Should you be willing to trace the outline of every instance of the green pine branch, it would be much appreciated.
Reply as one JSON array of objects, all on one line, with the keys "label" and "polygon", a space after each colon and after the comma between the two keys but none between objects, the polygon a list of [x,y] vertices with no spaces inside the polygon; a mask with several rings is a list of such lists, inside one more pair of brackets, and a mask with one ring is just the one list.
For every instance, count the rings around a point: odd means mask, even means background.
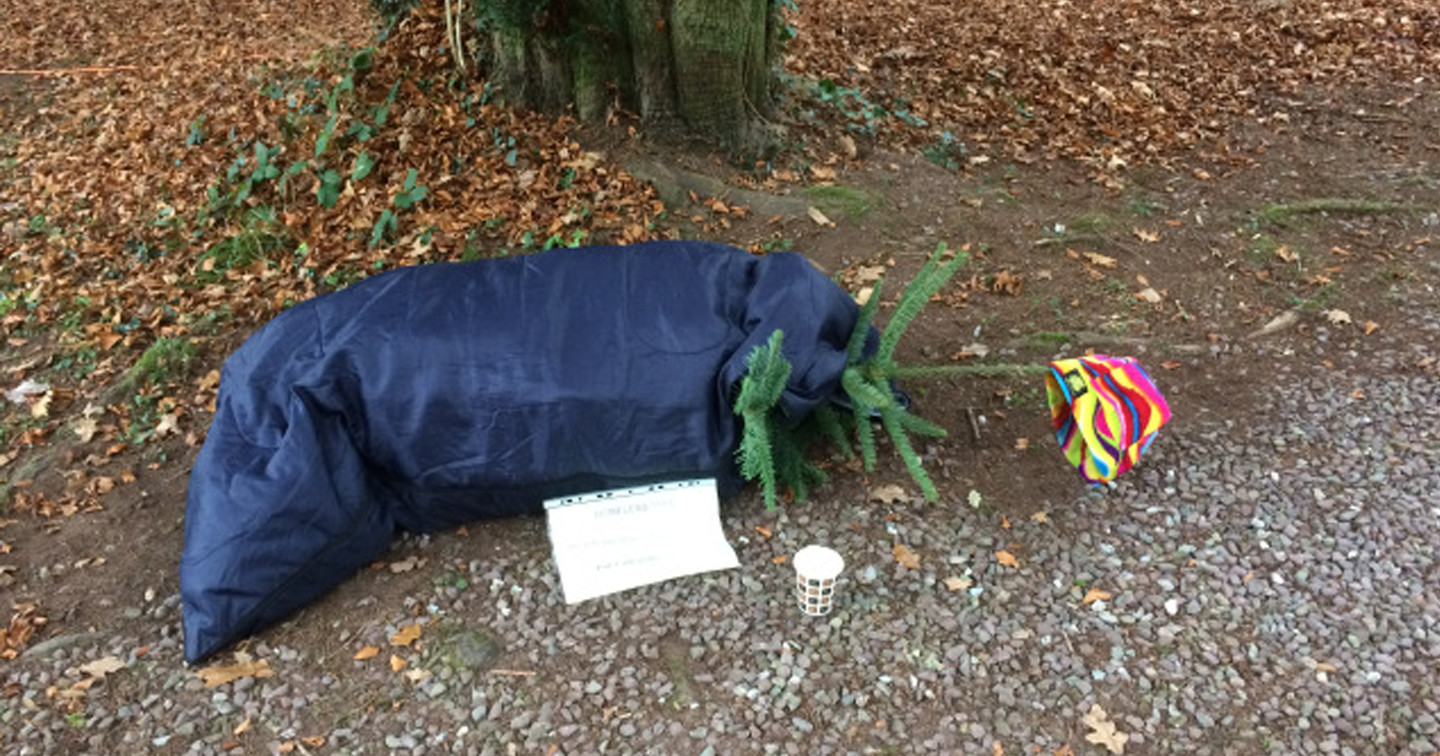
[{"label": "green pine branch", "polygon": [[821,434],[837,449],[841,452],[846,460],[854,459],[855,455],[850,443],[844,424],[839,413],[832,407],[828,405],[822,405],[815,410],[813,417]]},{"label": "green pine branch", "polygon": [[764,345],[757,346],[747,357],[747,371],[740,384],[740,389],[733,411],[742,417],[742,436],[737,452],[742,476],[749,480],[761,482],[767,509],[774,509],[777,498],[776,442],[787,443],[772,434],[772,413],[788,381],[793,366],[783,356],[783,331],[775,330]]},{"label": "green pine branch", "polygon": [[893,353],[900,339],[918,314],[930,300],[968,259],[968,253],[961,251],[946,261],[940,260],[947,253],[947,246],[942,241],[927,260],[921,270],[906,288],[881,337],[879,350],[875,356],[876,363],[889,367],[893,365]]},{"label": "green pine branch", "polygon": [[857,364],[862,360],[864,348],[867,341],[880,300],[883,287],[883,279],[875,284],[869,297],[861,307],[858,313],[856,323],[852,331],[847,347],[847,365]]},{"label": "green pine branch", "polygon": [[[793,369],[782,353],[783,333],[778,330],[747,356],[747,371],[741,382],[734,409],[744,423],[737,455],[743,477],[760,484],[767,509],[774,509],[781,491],[788,491],[804,502],[812,485],[824,484],[829,476],[808,458],[809,444],[815,438],[828,439],[847,459],[854,459],[856,445],[865,470],[873,470],[878,458],[874,421],[877,417],[906,468],[928,501],[938,501],[938,492],[910,436],[945,437],[945,429],[911,413],[895,399],[891,381],[976,376],[1043,375],[1045,367],[1024,365],[978,365],[900,366],[893,358],[899,340],[930,300],[969,258],[963,251],[952,256],[942,242],[928,258],[921,270],[903,292],[881,335],[878,350],[867,356],[865,352],[881,297],[883,281],[877,283],[870,297],[860,308],[846,347],[847,363],[840,382],[852,408],[848,418],[828,405],[816,409],[798,428],[783,424],[775,410]],[[853,428],[853,443],[848,429]]]},{"label": "green pine branch", "polygon": [[919,486],[927,501],[932,502],[938,501],[938,492],[931,478],[925,470],[921,459],[915,450],[904,427],[902,417],[908,413],[893,402],[890,406],[881,409],[882,421],[908,471]]},{"label": "green pine branch", "polygon": [[970,364],[966,365],[938,365],[898,366],[889,376],[897,380],[916,379],[938,379],[960,377],[1006,377],[1036,375],[1043,375],[1050,371],[1047,366],[1035,365],[1006,364]]},{"label": "green pine branch", "polygon": [[790,377],[792,367],[783,354],[783,331],[775,330],[765,344],[756,347],[747,358],[747,370],[736,403],[736,412],[743,415],[748,412],[768,412],[776,405]]},{"label": "green pine branch", "polygon": [[853,418],[862,461],[865,470],[872,470],[876,463],[877,456],[873,428],[869,422],[879,403],[891,400],[867,381],[859,369],[852,367],[845,370],[842,376],[842,386],[849,397],[852,407]]},{"label": "green pine branch", "polygon": [[905,410],[899,415],[901,427],[913,434],[931,437],[944,437],[948,435],[948,430]]}]

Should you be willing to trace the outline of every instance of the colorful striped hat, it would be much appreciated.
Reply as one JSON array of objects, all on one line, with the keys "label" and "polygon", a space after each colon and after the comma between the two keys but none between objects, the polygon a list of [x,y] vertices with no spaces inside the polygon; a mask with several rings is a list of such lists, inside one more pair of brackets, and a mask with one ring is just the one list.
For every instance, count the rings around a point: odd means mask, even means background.
[{"label": "colorful striped hat", "polygon": [[1120,358],[1097,354],[1052,362],[1046,378],[1047,394],[1056,435],[1066,459],[1077,467],[1086,481],[1097,484],[1108,483],[1137,463],[1171,414],[1167,403],[1143,368],[1131,358]]}]

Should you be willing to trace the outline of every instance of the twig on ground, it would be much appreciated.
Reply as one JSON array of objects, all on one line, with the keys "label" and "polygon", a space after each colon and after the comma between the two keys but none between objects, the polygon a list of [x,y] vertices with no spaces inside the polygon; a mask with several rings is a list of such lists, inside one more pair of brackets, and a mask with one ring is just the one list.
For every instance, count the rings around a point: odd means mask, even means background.
[{"label": "twig on ground", "polygon": [[974,440],[978,442],[981,438],[979,425],[975,409],[971,407],[966,407],[966,413]]},{"label": "twig on ground", "polygon": [[1274,334],[1287,329],[1299,322],[1299,312],[1295,309],[1290,309],[1276,317],[1259,329],[1247,335],[1245,339],[1250,340]]},{"label": "twig on ground", "polygon": [[495,669],[493,669],[488,672],[494,675],[528,677],[534,676],[536,672],[529,670]]}]

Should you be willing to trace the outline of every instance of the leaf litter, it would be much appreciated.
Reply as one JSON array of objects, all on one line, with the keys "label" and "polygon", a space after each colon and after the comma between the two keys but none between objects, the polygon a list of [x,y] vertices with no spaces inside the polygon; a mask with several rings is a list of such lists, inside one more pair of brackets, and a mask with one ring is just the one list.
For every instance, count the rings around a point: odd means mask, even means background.
[{"label": "leaf litter", "polygon": [[[56,323],[70,303],[83,301],[79,347],[99,349],[94,372],[27,406],[38,426],[7,440],[13,449],[47,443],[75,411],[162,337],[192,340],[209,360],[219,358],[234,341],[200,328],[204,316],[225,307],[229,334],[243,333],[291,304],[387,267],[571,242],[632,242],[652,238],[660,205],[650,190],[601,153],[580,147],[574,122],[512,111],[485,101],[478,81],[464,98],[419,83],[448,77],[450,60],[433,42],[444,30],[440,3],[428,2],[381,47],[347,99],[343,122],[375,133],[332,140],[327,159],[310,161],[325,119],[306,117],[339,82],[351,55],[373,41],[374,19],[363,2],[322,0],[303,14],[276,0],[243,0],[218,6],[158,5],[136,14],[126,3],[48,6],[44,14],[11,13],[0,50],[8,75],[24,75],[19,95],[0,98],[13,162],[0,224],[20,231],[5,260],[22,292],[44,292],[30,316],[37,327]],[[1008,0],[965,8],[908,0],[899,15],[889,6],[802,3],[787,13],[801,33],[785,51],[784,67],[799,78],[858,88],[888,115],[869,124],[882,144],[919,149],[952,132],[966,170],[984,170],[994,160],[1078,159],[1102,182],[1137,164],[1199,158],[1226,167],[1246,160],[1228,151],[1228,124],[1255,117],[1282,124],[1289,116],[1259,110],[1261,93],[1297,94],[1302,85],[1343,85],[1421,75],[1440,63],[1425,34],[1440,23],[1440,9],[1422,0],[1298,0],[1264,5],[1264,23],[1239,25],[1224,3],[1148,7],[1108,0],[1078,8],[1063,0]],[[281,188],[272,177],[228,213],[213,213],[208,190],[234,188],[227,171],[259,175],[266,164],[324,163]],[[162,416],[153,433],[198,443],[213,408],[215,385],[196,382],[188,404]],[[283,246],[230,266],[216,252],[223,242],[252,237],[277,238]],[[401,226],[373,247],[366,239],[399,193],[415,200]],[[130,426],[88,418],[70,426],[79,441],[113,441]],[[861,152],[846,133],[833,160],[807,166],[811,179],[832,181],[836,164]],[[371,111],[393,88],[394,98],[383,128]],[[1018,295],[1022,279],[996,276],[995,291]],[[412,170],[427,191],[421,198],[402,188]],[[20,324],[11,313],[0,328],[13,344]],[[49,512],[81,511],[85,502],[49,503]],[[806,172],[776,168],[775,178],[800,181]],[[1149,243],[1159,234],[1137,227],[1132,233]],[[1091,264],[1109,268],[1115,261],[1098,254]],[[321,167],[343,179],[327,185]],[[272,220],[245,220],[265,208]],[[318,199],[333,189],[333,207]]]},{"label": "leaf litter", "polygon": [[[46,19],[16,18],[0,41],[0,58],[11,68],[52,72],[25,85],[65,106],[38,112],[0,100],[0,113],[21,137],[14,151],[19,178],[8,187],[27,216],[43,216],[60,234],[28,234],[9,250],[20,285],[49,287],[34,316],[40,325],[57,320],[62,302],[87,299],[85,341],[105,353],[98,370],[70,393],[25,398],[33,418],[55,425],[72,398],[91,396],[159,337],[187,337],[206,347],[212,339],[183,314],[211,312],[225,303],[241,332],[294,302],[332,288],[328,277],[465,255],[477,238],[482,248],[525,247],[527,235],[626,242],[644,240],[660,208],[648,189],[599,154],[580,149],[572,123],[481,105],[474,114],[415,86],[418,78],[445,71],[446,60],[420,41],[437,35],[438,11],[432,2],[382,50],[357,100],[397,84],[394,124],[410,118],[425,126],[378,135],[369,176],[347,182],[332,208],[277,191],[249,202],[276,206],[280,233],[291,245],[298,264],[287,273],[284,259],[265,259],[221,271],[212,285],[194,286],[196,274],[219,271],[212,243],[245,231],[232,219],[204,218],[193,240],[170,232],[169,219],[202,218],[207,190],[239,155],[253,156],[255,143],[279,147],[285,159],[312,145],[318,123],[302,124],[303,139],[284,141],[275,124],[317,99],[288,84],[337,78],[314,51],[341,56],[368,43],[372,22],[360,2],[324,0],[302,16],[275,0],[244,0],[200,17],[191,6],[157,7],[132,15],[119,6],[49,8]],[[967,149],[1020,159],[1074,157],[1093,167],[1099,179],[1139,162],[1187,153],[1233,163],[1223,152],[1225,114],[1250,114],[1259,82],[1289,93],[1314,76],[1335,83],[1435,67],[1436,53],[1406,43],[1440,18],[1430,3],[1338,0],[1322,15],[1319,0],[1297,0],[1264,9],[1272,22],[1242,30],[1245,44],[1234,49],[1204,31],[1228,26],[1221,4],[1139,9],[1131,4],[1101,1],[1079,10],[1061,0],[1030,2],[1037,24],[1005,23],[1019,0],[1003,0],[976,8],[907,2],[904,23],[877,23],[893,11],[851,2],[821,9],[802,3],[794,20],[805,31],[787,53],[787,69],[864,86],[879,100],[892,91],[915,92],[911,110],[926,126],[881,125],[881,139],[913,146],[930,141],[938,129],[955,125]],[[377,215],[412,167],[432,190],[395,244],[371,249],[354,233]],[[164,436],[209,419],[219,373],[196,382],[190,407],[162,415],[155,433]],[[114,441],[115,428],[87,415],[69,426],[81,441]],[[516,136],[515,158],[476,142],[488,127]],[[1350,21],[1383,6],[1394,14],[1388,29]],[[470,170],[452,172],[445,162],[456,144],[475,160]],[[240,32],[254,24],[284,27],[281,42]],[[1006,273],[993,290],[1018,295],[1023,280]],[[373,150],[352,142],[338,164],[359,160]],[[83,72],[64,69],[60,55],[94,61]],[[78,511],[34,496],[35,510]],[[1115,258],[1086,252],[1092,266],[1114,268]],[[55,27],[68,30],[64,50],[50,44]],[[990,156],[972,153],[964,164],[982,168]],[[1219,115],[1188,106],[1215,99]],[[866,31],[841,35],[819,33],[833,26]],[[20,437],[26,444],[45,439],[44,428]],[[1152,244],[1160,235],[1136,228],[1135,236]],[[416,567],[414,559],[391,564],[396,573]],[[957,98],[952,82],[968,82]]]},{"label": "leaf litter", "polygon": [[1231,151],[1232,128],[1257,116],[1282,127],[1289,119],[1266,95],[1294,96],[1302,87],[1355,85],[1430,76],[1440,65],[1440,52],[1424,42],[1440,24],[1440,8],[1428,0],[1291,0],[1257,5],[1253,13],[1236,14],[1233,4],[1216,2],[1141,4],[1108,0],[1078,4],[1064,0],[999,0],[975,5],[904,0],[900,3],[800,3],[791,16],[800,33],[786,52],[784,64],[791,74],[869,93],[871,101],[906,115],[870,124],[883,142],[917,148],[943,146],[961,154],[963,166],[983,167],[991,155],[1023,162],[1071,157],[1090,167],[1094,181],[1117,186],[1124,169],[1143,163],[1205,162],[1191,168],[1198,178],[1210,178],[1215,167],[1242,164],[1248,159]]},{"label": "leaf litter", "polygon": [[[574,121],[509,110],[490,100],[478,81],[467,94],[419,84],[448,79],[450,59],[429,42],[443,31],[440,3],[425,3],[369,56],[364,76],[355,75],[355,55],[374,39],[374,16],[363,1],[323,0],[302,14],[275,0],[243,0],[221,6],[159,5],[138,13],[122,2],[9,15],[0,43],[5,69],[55,73],[27,78],[0,99],[7,139],[0,223],[6,226],[6,284],[34,306],[5,316],[0,335],[14,341],[20,328],[36,329],[74,318],[76,339],[54,349],[93,355],[94,366],[42,392],[33,379],[10,391],[43,426],[6,445],[39,443],[106,387],[161,339],[192,344],[209,360],[233,348],[233,334],[247,332],[289,305],[390,267],[583,243],[629,243],[655,238],[653,220],[662,207],[649,188],[601,154],[580,148]],[[207,421],[215,400],[213,382],[158,417],[155,437],[178,435]],[[95,420],[72,426],[82,443],[127,430]],[[341,128],[326,134],[327,96],[336,92]],[[94,62],[82,75],[64,64],[76,58]],[[65,45],[54,45],[54,29],[66,29]],[[258,24],[272,30],[261,36],[248,32]],[[159,396],[164,385],[136,389]],[[160,375],[157,385],[182,377]],[[213,328],[220,313],[227,328]]]}]

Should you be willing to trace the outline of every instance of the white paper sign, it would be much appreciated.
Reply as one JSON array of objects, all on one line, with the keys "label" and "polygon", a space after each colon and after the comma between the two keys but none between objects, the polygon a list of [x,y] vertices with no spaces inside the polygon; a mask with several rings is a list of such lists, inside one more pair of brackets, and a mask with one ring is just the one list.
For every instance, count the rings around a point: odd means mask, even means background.
[{"label": "white paper sign", "polygon": [[624,590],[687,575],[739,567],[738,559],[722,533],[718,496],[714,479],[669,482],[633,488],[611,490],[545,501],[548,528],[566,602],[570,604]]}]

